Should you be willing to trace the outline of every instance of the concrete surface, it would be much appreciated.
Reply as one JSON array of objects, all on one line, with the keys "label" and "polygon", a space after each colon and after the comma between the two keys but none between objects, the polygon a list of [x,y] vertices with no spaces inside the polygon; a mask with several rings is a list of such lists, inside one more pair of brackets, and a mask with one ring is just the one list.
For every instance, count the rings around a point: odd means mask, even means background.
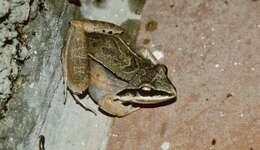
[{"label": "concrete surface", "polygon": [[[151,49],[161,62],[168,66],[168,72],[171,79],[176,85],[178,93],[178,98],[175,103],[163,107],[143,109],[124,118],[116,119],[114,121],[108,148],[108,150],[191,150],[207,150],[211,149],[220,150],[256,150],[260,149],[260,53],[260,8],[260,1],[256,0],[221,0],[217,1],[211,0],[171,0],[153,1],[151,0],[146,2],[142,16],[141,25],[141,30],[139,34],[138,43],[146,46]],[[152,21],[158,22],[154,31],[144,29],[146,24]]]},{"label": "concrete surface", "polygon": [[[46,150],[101,150],[106,149],[112,118],[102,114],[97,109],[97,105],[87,96],[81,101],[88,107],[94,108],[97,112],[97,116],[90,112],[85,111],[84,109],[75,103],[71,96],[68,97],[66,105],[63,105],[64,99],[64,87],[62,75],[61,52],[63,44],[63,39],[70,20],[82,18],[79,13],[80,8],[65,0],[56,1],[50,0],[47,1],[35,0],[31,1],[7,1],[5,2],[12,5],[16,2],[21,5],[25,5],[27,7],[17,7],[16,14],[5,17],[8,19],[15,18],[19,21],[28,19],[25,26],[19,29],[19,34],[13,36],[15,40],[20,40],[19,36],[24,38],[20,42],[21,47],[13,48],[12,54],[17,54],[21,57],[24,64],[20,66],[19,76],[15,82],[15,88],[9,92],[12,96],[7,105],[7,111],[4,118],[0,120],[0,150],[38,150],[38,135],[45,135],[45,146]],[[134,32],[133,37],[138,32],[134,31],[139,27],[138,19],[140,18],[140,10],[137,6],[129,8],[132,3],[126,0],[120,2],[120,7],[116,6],[117,0],[105,1],[96,1],[82,0],[82,6],[81,11],[86,18],[98,19],[113,22],[117,24],[123,24]],[[7,10],[1,9],[0,15],[6,14]],[[84,8],[93,10],[85,13]],[[4,59],[13,59],[10,55]],[[9,8],[3,5],[0,8]],[[6,87],[0,84],[0,88]],[[4,31],[5,35],[10,32]],[[102,8],[97,8],[97,6],[102,6]],[[24,10],[27,14],[22,13]],[[131,22],[129,19],[135,20]],[[5,65],[10,67],[10,64]]]}]

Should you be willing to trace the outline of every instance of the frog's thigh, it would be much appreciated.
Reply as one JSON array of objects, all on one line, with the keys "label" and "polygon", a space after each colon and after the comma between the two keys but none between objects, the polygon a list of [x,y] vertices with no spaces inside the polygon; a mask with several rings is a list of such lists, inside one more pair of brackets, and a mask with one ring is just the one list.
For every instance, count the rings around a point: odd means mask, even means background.
[{"label": "frog's thigh", "polygon": [[149,50],[149,49],[142,47],[138,47],[140,48],[135,49],[135,52],[142,56],[146,59],[150,60],[153,64],[158,64],[159,62],[155,57]]},{"label": "frog's thigh", "polygon": [[139,107],[134,108],[134,107],[130,106],[132,105],[126,106],[124,105],[119,102],[112,100],[115,99],[111,96],[106,96],[102,98],[98,103],[100,108],[106,112],[113,115],[120,117],[126,116],[127,115],[139,109]]},{"label": "frog's thigh", "polygon": [[94,33],[92,32],[103,34],[110,34],[108,35],[120,34],[124,33],[124,30],[120,27],[114,24],[106,22],[93,20],[84,20],[82,21],[78,20],[74,20],[70,22],[72,26],[74,26],[80,29],[82,29],[86,31],[88,33]]},{"label": "frog's thigh", "polygon": [[83,30],[71,25],[67,33],[65,41],[65,45],[63,51],[63,62],[64,76],[65,84],[67,84],[67,86],[72,92],[77,94],[81,94],[87,89],[89,80],[89,61],[86,42],[86,36]]}]

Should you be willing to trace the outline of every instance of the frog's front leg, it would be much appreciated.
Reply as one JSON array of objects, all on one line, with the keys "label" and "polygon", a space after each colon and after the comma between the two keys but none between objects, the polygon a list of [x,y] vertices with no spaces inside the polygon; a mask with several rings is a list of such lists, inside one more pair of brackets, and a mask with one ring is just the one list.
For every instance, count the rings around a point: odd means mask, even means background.
[{"label": "frog's front leg", "polygon": [[122,117],[127,115],[133,112],[138,110],[139,109],[141,108],[139,107],[134,107],[131,105],[125,105],[121,102],[118,99],[117,101],[117,96],[109,95],[105,96],[98,102],[99,107],[106,112],[110,114],[115,116]]}]

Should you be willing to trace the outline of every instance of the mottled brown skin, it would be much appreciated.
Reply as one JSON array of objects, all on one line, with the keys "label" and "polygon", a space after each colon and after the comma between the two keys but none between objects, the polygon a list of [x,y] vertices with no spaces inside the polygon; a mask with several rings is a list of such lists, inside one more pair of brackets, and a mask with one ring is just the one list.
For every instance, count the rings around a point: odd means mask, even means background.
[{"label": "mottled brown skin", "polygon": [[[127,106],[123,103],[151,104],[163,102],[172,99],[176,96],[176,92],[175,88],[168,78],[167,75],[167,68],[163,65],[158,63],[151,53],[147,49],[135,47],[134,43],[131,43],[125,31],[120,27],[110,23],[98,21],[72,21],[67,35],[63,52],[64,76],[66,86],[76,95],[81,94],[88,89],[90,95],[98,104],[101,109],[110,114],[117,116],[124,116],[138,109],[129,105]],[[145,93],[145,96],[140,96],[140,93]]]}]

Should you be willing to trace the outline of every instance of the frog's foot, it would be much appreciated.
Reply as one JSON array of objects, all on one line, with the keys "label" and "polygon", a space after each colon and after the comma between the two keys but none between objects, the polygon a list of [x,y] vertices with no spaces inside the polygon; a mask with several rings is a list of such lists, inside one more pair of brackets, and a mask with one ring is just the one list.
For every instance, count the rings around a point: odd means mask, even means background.
[{"label": "frog's foot", "polygon": [[98,103],[100,108],[106,112],[110,114],[118,117],[122,117],[127,115],[139,109],[141,108],[139,107],[135,107],[130,104],[128,105],[123,105],[125,104],[121,101],[118,101],[114,98],[116,97],[110,96],[106,96],[103,98]]}]

